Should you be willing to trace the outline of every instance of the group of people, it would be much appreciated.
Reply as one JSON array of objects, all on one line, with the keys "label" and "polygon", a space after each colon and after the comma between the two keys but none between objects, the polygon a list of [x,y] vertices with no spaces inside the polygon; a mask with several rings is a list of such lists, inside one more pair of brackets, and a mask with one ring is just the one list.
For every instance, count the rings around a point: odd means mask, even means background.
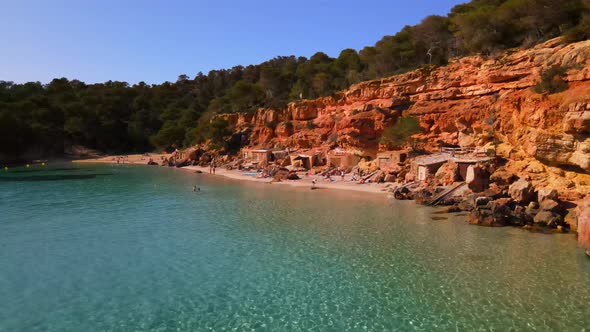
[{"label": "group of people", "polygon": [[344,182],[345,180],[345,171],[339,169],[337,170],[330,171],[325,174],[325,179],[328,181],[336,181],[332,179],[332,177],[333,175],[342,177],[341,178],[341,181]]},{"label": "group of people", "polygon": [[117,156],[113,159],[115,159],[117,164],[123,163],[127,163],[129,162],[128,159],[129,157],[125,155],[126,156]]}]

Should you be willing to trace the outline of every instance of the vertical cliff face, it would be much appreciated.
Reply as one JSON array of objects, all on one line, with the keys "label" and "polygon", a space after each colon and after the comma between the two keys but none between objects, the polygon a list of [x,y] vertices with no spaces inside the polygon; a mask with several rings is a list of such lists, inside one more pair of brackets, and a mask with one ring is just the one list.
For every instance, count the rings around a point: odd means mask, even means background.
[{"label": "vertical cliff face", "polygon": [[[334,145],[376,152],[379,147],[379,138],[385,128],[394,123],[402,111],[418,117],[425,132],[423,136],[432,148],[442,145],[479,146],[499,142],[498,152],[513,162],[515,168],[530,168],[528,174],[543,174],[549,172],[567,180],[566,187],[578,184],[588,187],[583,180],[571,181],[564,172],[580,174],[590,171],[590,41],[566,45],[555,39],[527,50],[513,50],[495,58],[469,57],[452,60],[447,66],[420,69],[404,74],[357,84],[333,96],[295,102],[282,109],[260,109],[253,115],[241,114],[223,115],[235,131],[251,128],[250,144],[256,146],[268,146],[313,147]],[[540,72],[552,66],[561,66],[567,69],[564,79],[570,85],[566,91],[551,95],[534,93],[531,88],[540,80]]]}]

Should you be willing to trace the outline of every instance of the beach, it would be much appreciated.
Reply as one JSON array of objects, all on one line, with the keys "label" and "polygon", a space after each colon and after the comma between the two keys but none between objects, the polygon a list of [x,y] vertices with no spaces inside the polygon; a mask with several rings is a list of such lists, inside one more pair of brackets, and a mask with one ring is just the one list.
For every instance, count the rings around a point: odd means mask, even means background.
[{"label": "beach", "polygon": [[[314,178],[316,181],[315,188],[322,190],[345,190],[376,194],[384,194],[390,191],[387,189],[394,184],[388,183],[382,184],[370,183],[360,184],[351,180],[352,174],[346,174],[343,181],[341,177],[334,177],[330,180],[325,179],[325,177],[318,175],[308,175],[304,172],[298,172],[299,180],[292,180],[272,181],[272,178],[261,178],[252,174],[256,172],[249,172],[238,170],[228,170],[222,167],[217,167],[214,175],[210,172],[210,168],[206,166],[187,166],[180,169],[191,172],[196,172],[208,176],[218,176],[238,180],[272,184],[275,185],[284,185],[300,187],[312,187]],[[163,158],[169,158],[171,154],[151,154],[140,154],[120,156],[108,156],[97,158],[77,160],[72,161],[75,163],[94,163],[117,164],[117,157],[120,164],[146,165],[150,158],[160,164]]]}]

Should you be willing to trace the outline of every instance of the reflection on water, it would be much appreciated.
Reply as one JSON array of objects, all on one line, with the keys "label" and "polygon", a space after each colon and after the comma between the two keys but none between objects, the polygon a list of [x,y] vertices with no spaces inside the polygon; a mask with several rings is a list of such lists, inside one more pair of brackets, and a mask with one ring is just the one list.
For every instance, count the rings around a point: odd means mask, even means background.
[{"label": "reflection on water", "polygon": [[[94,179],[99,176],[108,176],[112,175],[111,173],[101,172],[96,172],[95,169],[87,167],[82,168],[76,167],[65,167],[57,166],[51,167],[45,166],[35,165],[30,168],[21,167],[7,170],[0,173],[0,182],[31,182],[54,181],[77,180],[85,180]],[[75,175],[70,173],[75,172]]]},{"label": "reflection on water", "polygon": [[78,180],[93,179],[99,176],[108,176],[113,175],[108,173],[95,173],[93,174],[74,174],[52,175],[40,175],[22,176],[14,177],[16,176],[6,177],[0,177],[0,181],[5,182],[27,182],[50,181]]},{"label": "reflection on water", "polygon": [[[78,181],[0,182],[0,331],[172,330],[191,331],[213,330],[368,331],[397,330],[539,330],[580,331],[590,326],[590,262],[576,246],[572,235],[550,236],[538,235],[511,228],[486,228],[466,225],[464,216],[434,214],[435,209],[417,206],[410,202],[387,202],[382,196],[265,184],[242,183],[170,169],[122,166],[80,166],[80,171],[70,175],[85,175],[90,168],[94,175],[111,174]],[[198,194],[191,191],[195,184],[202,189]]]},{"label": "reflection on water", "polygon": [[67,171],[78,171],[82,169],[78,168],[54,168],[44,167],[40,169],[32,169],[26,168],[28,169],[22,169],[10,170],[10,173],[25,173],[46,172]]}]

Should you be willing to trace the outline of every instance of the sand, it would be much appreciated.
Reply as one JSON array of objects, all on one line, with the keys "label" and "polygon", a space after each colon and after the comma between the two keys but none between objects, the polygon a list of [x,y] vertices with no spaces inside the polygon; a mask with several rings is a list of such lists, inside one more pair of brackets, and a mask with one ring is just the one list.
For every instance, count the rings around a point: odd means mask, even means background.
[{"label": "sand", "polygon": [[121,155],[111,155],[98,158],[83,159],[75,160],[72,162],[81,163],[98,163],[117,164],[117,158],[119,158],[119,163],[126,164],[131,164],[146,165],[150,158],[154,161],[160,164],[164,158],[169,158],[172,154],[158,153],[147,153],[145,154]]},{"label": "sand", "polygon": [[[332,177],[333,181],[327,180],[323,177],[316,175],[305,176],[305,173],[298,173],[300,180],[284,180],[280,182],[272,182],[273,185],[287,185],[299,187],[307,187],[311,188],[313,179],[315,179],[316,183],[315,187],[322,191],[339,190],[345,190],[356,191],[375,194],[387,194],[388,188],[391,184],[378,184],[372,183],[360,184],[356,182],[350,181],[352,175],[346,174],[344,181],[339,177]],[[97,158],[78,160],[72,161],[78,163],[101,163],[116,164],[119,156],[119,163],[128,164],[146,165],[151,157],[156,163],[161,163],[162,158],[167,158],[171,156],[170,154],[161,154],[151,153],[142,155],[108,156]],[[180,169],[190,172],[202,171],[202,175],[224,177],[239,180],[266,183],[271,182],[271,178],[259,178],[254,176],[244,175],[245,171],[234,170],[230,170],[220,167],[216,167],[216,174],[210,174],[209,167],[193,166],[187,166]]]}]

